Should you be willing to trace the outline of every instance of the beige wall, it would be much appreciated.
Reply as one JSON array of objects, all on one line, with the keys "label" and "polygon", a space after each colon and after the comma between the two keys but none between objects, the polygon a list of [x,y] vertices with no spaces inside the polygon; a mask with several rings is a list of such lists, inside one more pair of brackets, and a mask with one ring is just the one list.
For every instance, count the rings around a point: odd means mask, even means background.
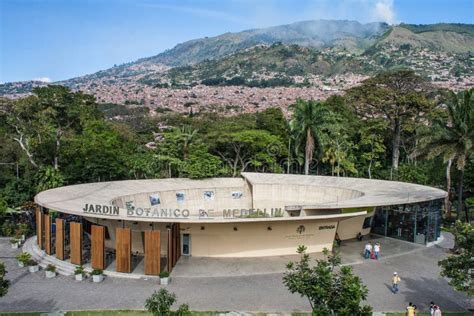
[{"label": "beige wall", "polygon": [[[205,187],[197,189],[171,190],[138,194],[127,196],[123,196],[113,201],[113,204],[125,209],[127,201],[132,201],[135,207],[145,208],[170,209],[189,210],[191,216],[199,216],[199,209],[209,210],[211,209],[215,211],[217,216],[222,216],[223,209],[236,208],[240,209],[244,208],[247,209],[251,207],[251,194],[248,185],[234,187]],[[159,194],[161,204],[152,206],[150,202],[150,195]],[[204,199],[204,191],[210,191],[214,192],[214,198],[211,200]],[[176,196],[178,192],[184,193],[185,198],[183,202],[178,202]],[[232,197],[232,192],[242,192],[242,197],[236,200]]]},{"label": "beige wall", "polygon": [[355,238],[360,231],[362,235],[366,235],[370,233],[370,228],[362,229],[364,221],[366,217],[371,217],[375,214],[373,210],[365,216],[359,216],[340,221],[337,230],[338,235],[341,240],[345,240]]},{"label": "beige wall", "polygon": [[[191,237],[191,256],[200,257],[253,257],[287,255],[292,255],[296,253],[296,248],[300,245],[306,245],[309,253],[320,252],[325,248],[332,249],[336,230],[342,240],[354,238],[360,230],[364,234],[369,233],[370,229],[361,230],[365,216],[360,216],[338,222],[334,220],[312,220],[290,221],[207,224],[181,223],[181,234],[188,233]],[[132,229],[132,250],[143,254],[143,231],[151,229],[150,223],[137,222],[137,223],[127,221],[124,226]],[[106,247],[115,249],[115,228],[122,227],[122,223],[115,220],[101,220],[88,218],[91,222],[106,226],[110,235],[110,239],[106,241]],[[167,253],[167,232],[166,223],[153,223],[153,229],[162,231],[161,246],[161,252],[164,257]],[[299,234],[296,229],[302,224],[305,228],[304,232]],[[335,225],[333,229],[318,229],[322,226],[331,226]],[[372,212],[367,217],[374,216]]]},{"label": "beige wall", "polygon": [[[199,225],[199,224],[182,225],[181,233],[189,233],[191,237],[191,255],[197,257],[252,257],[286,255],[296,254],[296,248],[300,245],[306,245],[308,248],[308,252],[320,252],[325,248],[332,249],[332,247],[337,225],[337,221],[333,221],[311,220],[313,221],[300,221],[264,223],[240,223]],[[334,225],[334,229],[328,229],[320,230],[319,226]],[[301,225],[305,226],[305,231],[300,234],[296,230]],[[267,230],[269,226],[272,230]],[[237,231],[233,230],[236,226]],[[200,229],[204,226],[204,230]]]}]

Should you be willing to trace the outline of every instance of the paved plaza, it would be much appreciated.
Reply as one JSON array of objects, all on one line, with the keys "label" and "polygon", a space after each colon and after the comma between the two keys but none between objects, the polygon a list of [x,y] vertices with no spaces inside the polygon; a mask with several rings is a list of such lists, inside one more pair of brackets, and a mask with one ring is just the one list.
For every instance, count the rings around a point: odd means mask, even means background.
[{"label": "paved plaza", "polygon": [[[230,311],[281,311],[286,312],[309,311],[309,305],[304,298],[289,293],[282,283],[282,274],[285,262],[292,257],[280,257],[239,260],[234,261],[188,258],[179,262],[174,271],[172,282],[167,289],[177,294],[179,304],[188,303],[193,310]],[[432,300],[441,306],[444,311],[464,311],[472,306],[467,296],[453,290],[443,278],[439,277],[438,261],[446,255],[446,249],[452,246],[452,235],[443,234],[444,241],[435,246],[427,247],[387,238],[372,237],[382,242],[382,257],[379,261],[363,259],[360,254],[363,244],[355,241],[344,242],[341,248],[343,263],[352,265],[355,271],[369,288],[368,303],[377,311],[402,311],[410,300],[423,311]],[[6,262],[8,272],[7,277],[12,283],[8,294],[0,300],[0,311],[47,311],[70,310],[115,309],[143,309],[145,299],[160,287],[155,279],[134,279],[108,278],[100,284],[93,283],[89,280],[77,282],[71,277],[58,276],[54,279],[45,279],[44,270],[31,275],[26,268],[19,268],[14,257],[19,251],[11,249],[8,239],[0,239],[0,260]],[[390,277],[395,270],[402,278],[400,294],[392,294],[390,290]],[[209,273],[213,268],[217,268],[217,272]],[[203,268],[209,263],[208,270]]]}]

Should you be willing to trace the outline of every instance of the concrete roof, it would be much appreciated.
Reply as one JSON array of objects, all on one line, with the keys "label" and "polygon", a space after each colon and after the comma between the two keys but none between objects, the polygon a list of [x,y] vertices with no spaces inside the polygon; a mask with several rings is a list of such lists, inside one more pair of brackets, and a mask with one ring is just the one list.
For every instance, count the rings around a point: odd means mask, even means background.
[{"label": "concrete roof", "polygon": [[385,206],[421,202],[444,198],[448,195],[445,191],[427,186],[403,182],[359,178],[341,177],[283,174],[251,173],[242,173],[242,175],[251,185],[283,183],[289,185],[294,184],[321,187],[345,188],[361,192],[361,196],[349,199],[322,203],[300,205],[304,209],[320,209],[351,208],[377,206]]},{"label": "concrete roof", "polygon": [[302,206],[303,209],[332,209],[392,205],[418,202],[444,198],[447,195],[445,191],[425,186],[399,182],[353,178],[278,174],[242,173],[243,178],[216,178],[200,180],[193,180],[180,178],[170,179],[133,180],[93,183],[66,186],[44,191],[35,196],[35,202],[41,206],[61,212],[82,216],[139,221],[186,222],[209,222],[213,223],[230,222],[265,221],[286,221],[314,219],[347,218],[366,214],[366,211],[346,214],[316,215],[296,217],[248,218],[217,218],[206,220],[195,217],[189,217],[185,219],[130,218],[126,216],[126,210],[121,208],[119,216],[112,217],[105,215],[85,213],[82,210],[85,204],[111,205],[113,200],[122,196],[151,192],[219,187],[244,187],[245,183],[244,179],[253,185],[264,184],[294,184],[321,187],[342,187],[363,192],[362,196],[355,198],[341,201],[327,202],[323,204],[307,204]]}]

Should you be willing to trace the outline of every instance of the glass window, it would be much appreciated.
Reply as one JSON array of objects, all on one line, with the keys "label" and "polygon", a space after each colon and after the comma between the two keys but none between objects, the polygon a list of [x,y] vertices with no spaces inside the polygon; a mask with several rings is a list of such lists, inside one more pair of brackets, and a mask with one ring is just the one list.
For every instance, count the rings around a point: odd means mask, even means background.
[{"label": "glass window", "polygon": [[214,200],[214,192],[212,191],[204,191],[203,196],[204,200],[206,201],[210,201]]},{"label": "glass window", "polygon": [[177,192],[176,195],[177,202],[184,202],[185,198],[185,196],[184,192]]},{"label": "glass window", "polygon": [[157,194],[153,194],[149,196],[151,206],[158,205],[161,203],[160,198],[161,197]]},{"label": "glass window", "polygon": [[372,223],[372,217],[366,217],[363,224],[363,228],[362,226],[363,229],[370,228]]},{"label": "glass window", "polygon": [[235,199],[240,199],[242,197],[243,193],[239,191],[235,191],[237,192],[232,192],[232,198]]}]

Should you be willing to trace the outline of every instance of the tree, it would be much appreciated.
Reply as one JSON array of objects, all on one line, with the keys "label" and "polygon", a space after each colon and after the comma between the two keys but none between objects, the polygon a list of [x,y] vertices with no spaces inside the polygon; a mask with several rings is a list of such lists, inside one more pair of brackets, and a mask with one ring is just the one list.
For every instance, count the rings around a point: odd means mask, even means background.
[{"label": "tree", "polygon": [[322,154],[321,145],[321,130],[325,125],[328,112],[327,108],[323,103],[312,100],[309,101],[299,100],[295,103],[293,118],[290,123],[290,127],[292,131],[300,140],[304,140],[305,144],[305,165],[304,172],[308,176],[310,165],[317,146]]},{"label": "tree", "polygon": [[340,119],[336,116],[333,123],[327,126],[320,137],[323,149],[323,153],[322,162],[329,162],[331,165],[331,176],[337,175],[339,177],[342,172],[343,176],[347,173],[355,174],[357,171],[355,167],[353,156],[351,154],[351,149],[356,148],[356,146],[351,140],[349,135],[345,132],[345,128]]},{"label": "tree", "polygon": [[170,293],[165,289],[161,288],[159,291],[155,291],[150,297],[146,299],[145,306],[148,312],[152,313],[155,316],[165,315],[169,315],[171,307],[176,301],[176,296],[174,293]]},{"label": "tree", "polygon": [[183,154],[183,158],[185,161],[188,157],[189,153],[189,147],[197,137],[198,130],[193,128],[189,126],[184,125],[180,128],[175,130],[178,139],[181,144],[181,149]]},{"label": "tree", "polygon": [[62,175],[59,170],[55,169],[51,166],[44,166],[46,167],[41,167],[37,173],[37,184],[36,189],[38,193],[45,190],[59,187],[64,184],[64,179]]},{"label": "tree", "polygon": [[407,121],[419,118],[430,109],[430,105],[425,96],[427,88],[426,82],[411,70],[396,70],[382,73],[366,80],[359,86],[353,88],[348,91],[346,97],[349,103],[353,105],[360,116],[371,119],[376,118],[383,118],[388,120],[391,124],[392,152],[392,170],[397,171],[399,166],[401,134],[403,126]]},{"label": "tree", "polygon": [[269,108],[261,112],[256,113],[256,125],[257,129],[261,129],[269,131],[271,134],[280,136],[281,139],[284,143],[288,137],[288,124],[282,111],[280,108]]},{"label": "tree", "polygon": [[441,276],[450,278],[449,284],[455,288],[456,290],[466,292],[469,296],[474,296],[474,282],[473,278],[474,264],[474,227],[469,223],[464,223],[457,221],[455,225],[454,235],[455,239],[455,250],[457,254],[452,255],[447,258],[442,260],[438,263],[441,268]]},{"label": "tree", "polygon": [[299,262],[289,262],[282,281],[291,293],[297,293],[307,298],[310,304],[314,315],[319,315],[323,316],[328,315],[371,315],[371,307],[367,305],[361,305],[361,302],[367,298],[368,290],[359,277],[352,273],[352,268],[347,266],[339,267],[341,262],[340,257],[336,254],[329,254],[328,250],[324,249],[325,258],[317,260],[314,266],[310,266],[310,257],[306,252],[306,246],[298,246],[297,253],[301,256]]},{"label": "tree", "polygon": [[372,172],[373,168],[377,168],[381,166],[380,158],[386,150],[385,146],[382,132],[386,127],[386,123],[382,120],[376,120],[372,121],[367,121],[366,124],[361,127],[359,131],[360,139],[360,148],[362,151],[360,157],[367,165],[367,174],[370,180],[372,178]]},{"label": "tree", "polygon": [[97,109],[94,97],[80,92],[71,92],[67,87],[52,85],[47,87],[35,88],[33,91],[34,95],[14,101],[2,99],[0,103],[0,113],[6,117],[7,124],[10,128],[12,139],[16,141],[27,157],[32,166],[39,168],[42,162],[51,163],[54,169],[58,170],[61,150],[64,137],[68,134],[82,130],[82,124],[90,119],[96,119],[102,117]]},{"label": "tree", "polygon": [[10,281],[4,278],[7,272],[5,268],[5,264],[2,262],[0,262],[0,297],[2,297],[6,295],[7,294],[10,283]]},{"label": "tree", "polygon": [[180,176],[198,179],[219,176],[227,173],[229,169],[224,168],[221,159],[217,156],[210,154],[206,146],[202,144],[200,145],[194,145],[190,146],[191,152],[189,155],[187,160],[183,161],[180,165]]},{"label": "tree", "polygon": [[250,166],[262,171],[266,169],[275,172],[280,172],[281,168],[277,161],[278,157],[286,153],[286,149],[279,137],[271,134],[264,130],[245,130],[236,132],[226,132],[215,134],[215,142],[213,150],[227,163],[232,172],[234,178],[239,172],[243,172]]},{"label": "tree", "polygon": [[456,94],[452,93],[447,101],[446,107],[448,114],[447,120],[440,118],[436,119],[431,130],[422,137],[420,148],[414,155],[420,155],[424,154],[431,159],[438,156],[442,156],[444,161],[447,165],[446,175],[447,179],[447,191],[450,192],[451,180],[450,168],[452,163],[455,162],[457,168],[460,172],[458,187],[458,207],[457,211],[459,219],[462,212],[463,200],[463,184],[465,167],[474,150],[474,89],[470,89]]}]

